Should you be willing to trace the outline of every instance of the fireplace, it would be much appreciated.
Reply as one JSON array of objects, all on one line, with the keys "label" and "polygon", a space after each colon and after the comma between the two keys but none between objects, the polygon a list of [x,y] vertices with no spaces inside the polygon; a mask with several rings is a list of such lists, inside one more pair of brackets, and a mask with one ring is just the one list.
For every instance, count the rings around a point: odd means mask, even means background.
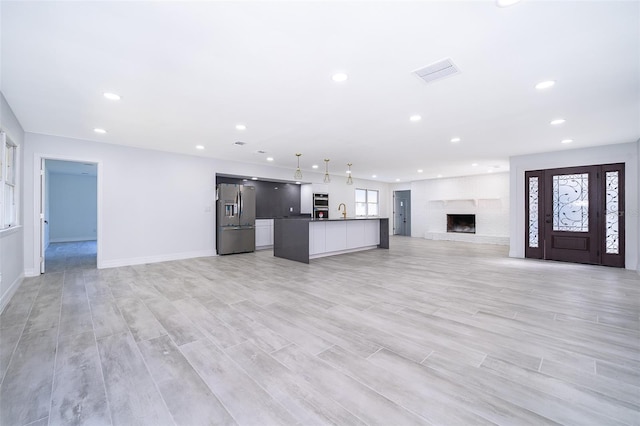
[{"label": "fireplace", "polygon": [[476,230],[475,223],[475,214],[447,214],[447,232],[458,233],[470,233],[475,234]]}]

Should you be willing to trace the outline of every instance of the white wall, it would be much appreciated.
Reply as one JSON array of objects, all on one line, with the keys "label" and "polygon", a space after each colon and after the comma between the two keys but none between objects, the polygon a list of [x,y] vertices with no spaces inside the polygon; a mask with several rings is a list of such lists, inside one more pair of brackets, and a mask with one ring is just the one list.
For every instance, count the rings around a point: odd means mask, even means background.
[{"label": "white wall", "polygon": [[337,209],[341,202],[345,204],[348,217],[355,217],[355,189],[362,189],[377,190],[379,193],[379,206],[380,210],[379,217],[390,217],[389,202],[391,197],[388,184],[376,181],[358,179],[353,177],[353,185],[346,185],[346,176],[332,177],[332,182],[328,184],[329,202],[329,218],[338,218],[342,217],[342,213]]},{"label": "white wall", "polygon": [[[25,212],[24,249],[26,275],[37,275],[39,242],[37,210],[39,201],[37,182],[39,159],[43,158],[98,163],[98,268],[110,267],[201,256],[215,256],[215,173],[248,176],[276,180],[292,180],[292,170],[273,167],[161,152],[39,134],[26,133],[24,164]],[[354,186],[348,186],[338,177],[329,186],[332,217],[338,217],[337,204],[344,201],[351,215],[355,210],[355,188],[379,189],[381,193],[381,216],[387,216],[388,184],[354,179]],[[304,182],[322,182],[323,173],[305,173]]]},{"label": "white wall", "polygon": [[23,253],[24,228],[22,227],[23,221],[23,168],[20,161],[23,157],[23,148],[24,132],[21,126],[2,93],[0,93],[0,127],[11,141],[18,146],[18,159],[17,163],[18,179],[18,192],[17,196],[18,208],[18,226],[8,230],[0,231],[0,312],[3,310],[22,280],[24,268],[22,253]]},{"label": "white wall", "polygon": [[67,242],[95,240],[97,235],[97,180],[96,176],[51,173],[47,182],[49,189],[49,206],[48,225],[50,242]]},{"label": "white wall", "polygon": [[[493,173],[491,174],[422,180],[411,182],[411,222],[412,236],[430,239],[450,240],[499,244],[508,244],[509,230],[509,173]],[[447,221],[446,214],[476,214],[476,234],[459,234],[446,232]]]},{"label": "white wall", "polygon": [[577,166],[600,164],[625,163],[625,201],[626,205],[625,224],[625,264],[627,269],[638,269],[640,264],[639,254],[640,250],[639,231],[640,227],[639,212],[640,187],[639,178],[640,163],[638,159],[640,148],[640,141],[631,143],[610,145],[522,156],[511,157],[510,164],[511,221],[510,228],[510,257],[524,257],[525,243],[525,171]]},{"label": "white wall", "polygon": [[39,200],[37,184],[38,166],[41,158],[98,163],[98,267],[109,267],[215,254],[214,234],[215,172],[211,160],[194,157],[31,133],[26,133],[25,138],[24,160],[25,270],[27,275],[37,275],[39,241],[37,212]]}]

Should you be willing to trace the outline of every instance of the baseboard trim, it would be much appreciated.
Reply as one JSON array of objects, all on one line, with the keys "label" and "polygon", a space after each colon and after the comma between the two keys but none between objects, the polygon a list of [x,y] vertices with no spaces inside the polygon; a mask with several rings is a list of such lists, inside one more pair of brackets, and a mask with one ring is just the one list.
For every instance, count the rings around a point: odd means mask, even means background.
[{"label": "baseboard trim", "polygon": [[379,247],[376,245],[372,245],[370,246],[360,247],[356,248],[340,250],[336,251],[322,253],[316,254],[310,254],[309,257],[310,260],[319,258],[342,254],[353,253],[361,251],[376,249]]},{"label": "baseboard trim", "polygon": [[216,256],[215,250],[207,250],[205,251],[199,251],[153,256],[133,258],[106,260],[102,260],[98,266],[98,269],[102,269],[127,266],[164,262],[169,261],[180,260],[203,257],[209,257]]},{"label": "baseboard trim", "polygon": [[2,313],[17,290],[24,278],[26,274],[20,274],[14,281],[9,288],[0,298],[0,313]]},{"label": "baseboard trim", "polygon": [[89,237],[69,238],[52,238],[50,239],[50,243],[54,243],[73,242],[96,241],[96,237],[95,236],[91,236]]},{"label": "baseboard trim", "polygon": [[24,273],[24,276],[27,277],[36,277],[41,275],[40,270],[38,269],[26,269]]},{"label": "baseboard trim", "polygon": [[455,233],[425,233],[425,239],[436,240],[441,240],[484,244],[505,245],[510,245],[510,237],[490,236],[473,234]]}]

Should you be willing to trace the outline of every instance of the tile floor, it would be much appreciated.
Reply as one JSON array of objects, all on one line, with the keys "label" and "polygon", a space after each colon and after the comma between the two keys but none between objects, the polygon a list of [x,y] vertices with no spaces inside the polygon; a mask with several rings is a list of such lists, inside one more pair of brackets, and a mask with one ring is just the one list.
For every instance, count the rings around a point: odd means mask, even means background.
[{"label": "tile floor", "polygon": [[275,258],[270,251],[100,270],[76,268],[71,260],[58,270],[25,280],[0,318],[0,425],[196,425],[220,424],[265,425],[375,424],[386,425],[430,424],[447,425],[495,424],[640,425],[640,276],[635,272],[611,268],[507,258],[507,247],[392,237],[390,250],[375,250],[314,260],[308,265]]}]

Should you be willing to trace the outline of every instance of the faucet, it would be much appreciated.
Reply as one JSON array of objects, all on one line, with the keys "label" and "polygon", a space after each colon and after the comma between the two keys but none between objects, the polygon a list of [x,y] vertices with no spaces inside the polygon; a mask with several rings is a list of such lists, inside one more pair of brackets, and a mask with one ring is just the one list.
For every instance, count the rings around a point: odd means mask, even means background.
[{"label": "faucet", "polygon": [[342,211],[343,219],[346,219],[347,213],[346,209],[346,205],[344,203],[340,203],[338,209],[339,212],[341,209],[341,207],[344,207],[344,211],[343,212]]}]

